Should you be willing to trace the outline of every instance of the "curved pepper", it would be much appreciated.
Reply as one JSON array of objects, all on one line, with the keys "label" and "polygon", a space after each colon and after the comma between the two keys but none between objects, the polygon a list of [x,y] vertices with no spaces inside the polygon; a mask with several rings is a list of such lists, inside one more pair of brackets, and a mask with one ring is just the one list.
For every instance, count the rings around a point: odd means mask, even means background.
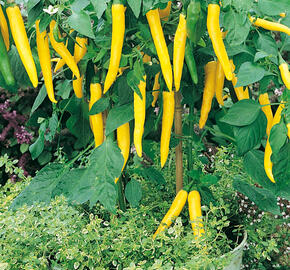
[{"label": "curved pepper", "polygon": [[193,52],[191,46],[189,42],[186,43],[185,52],[185,58],[186,64],[188,68],[191,78],[194,84],[197,84],[198,82],[198,76],[197,71],[196,64]]},{"label": "curved pepper", "polygon": [[53,30],[56,24],[56,21],[52,20],[50,23],[50,29],[49,36],[51,44],[54,50],[60,55],[67,65],[71,70],[76,77],[77,78],[81,77],[80,76],[80,73],[77,65],[74,58],[66,47],[63,42],[57,42],[54,37],[53,32]]},{"label": "curved pepper", "polygon": [[218,60],[217,62],[216,72],[215,85],[215,92],[216,98],[218,102],[221,106],[224,106],[223,95],[223,91],[225,75],[222,67],[220,62]]},{"label": "curved pepper", "polygon": [[36,41],[38,54],[44,80],[45,85],[49,99],[54,103],[58,102],[55,100],[53,84],[52,77],[51,64],[51,60],[49,47],[48,38],[46,31],[41,32],[40,34],[39,25],[40,20],[37,20],[35,24],[36,26]]},{"label": "curved pepper", "polygon": [[157,8],[146,13],[147,20],[149,25],[152,37],[155,45],[161,68],[164,79],[169,90],[170,91],[172,91],[172,70],[168,51],[166,43],[161,25],[160,20],[159,14]]},{"label": "curved pepper", "polygon": [[[272,171],[273,164],[272,163],[271,159],[272,151],[269,140],[269,137],[268,137],[265,149],[264,158],[264,168],[267,175],[270,180],[274,183],[275,183],[274,177]],[[281,117],[281,113],[284,107],[285,107],[284,103],[281,103],[278,108],[275,114],[273,119],[271,129],[276,123],[277,125],[280,121]]]},{"label": "curved pepper", "polygon": [[158,72],[155,76],[153,88],[152,94],[153,96],[153,100],[151,106],[154,107],[155,107],[157,101],[159,96],[160,90],[159,92],[160,88],[159,79],[160,72]]},{"label": "curved pepper", "polygon": [[267,105],[269,106],[264,106],[261,108],[265,115],[267,119],[267,125],[266,132],[268,137],[269,137],[271,128],[272,127],[273,115],[271,108],[271,106],[269,98],[268,93],[262,93],[264,94],[260,94],[259,99],[259,103],[262,105]]},{"label": "curved pepper", "polygon": [[171,7],[172,2],[170,1],[168,1],[166,8],[162,9],[158,9],[159,15],[161,20],[166,21],[168,21],[169,15],[170,15]]},{"label": "curved pepper", "polygon": [[283,32],[289,35],[290,35],[290,28],[285,25],[278,23],[269,21],[262,19],[259,18],[255,19],[255,17],[251,16],[249,19],[253,25],[260,27],[261,27],[267,30]]},{"label": "curved pepper", "polygon": [[[89,116],[91,128],[94,135],[95,144],[95,148],[102,144],[104,139],[103,130],[103,120],[102,113],[98,113],[98,114]],[[92,82],[90,85],[90,94],[89,109],[90,111],[92,107],[95,102],[96,102],[101,98],[102,94],[101,84],[99,83]]]},{"label": "curved pepper", "polygon": [[134,143],[136,150],[138,156],[141,157],[142,155],[142,138],[144,131],[145,116],[146,110],[146,75],[142,77],[144,81],[140,81],[138,87],[141,93],[142,99],[139,96],[135,91],[134,94],[134,116],[135,120],[134,133]]},{"label": "curved pepper", "polygon": [[186,202],[188,194],[187,191],[183,190],[180,190],[177,194],[170,208],[162,220],[158,228],[154,234],[153,237],[154,240],[158,234],[163,231],[167,228],[172,224],[173,219],[177,218],[181,212]]},{"label": "curved pepper", "polygon": [[[122,170],[123,171],[128,159],[130,151],[130,128],[129,123],[130,122],[126,123],[117,128],[117,140],[118,146],[120,149],[124,159]],[[119,179],[120,178],[117,178],[116,177],[115,182],[116,184]]]},{"label": "curved pepper", "polygon": [[279,53],[279,68],[282,80],[288,90],[290,90],[290,73],[288,69],[288,65],[283,59]]},{"label": "curved pepper", "polygon": [[105,80],[104,87],[104,93],[106,93],[116,79],[118,73],[121,57],[124,38],[125,30],[125,9],[124,5],[120,4],[114,4],[113,2],[112,9],[112,32],[111,53],[110,62],[108,72]]},{"label": "curved pepper", "polygon": [[22,62],[32,83],[33,87],[37,87],[38,83],[38,79],[36,67],[34,61],[29,43],[26,32],[24,24],[19,7],[15,5],[16,6],[9,6],[6,10],[6,11],[8,18],[13,39]]},{"label": "curved pepper", "polygon": [[8,85],[6,86],[13,86],[15,85],[15,81],[12,70],[9,58],[4,40],[2,36],[2,34],[0,31],[0,71],[2,74],[6,84]]},{"label": "curved pepper", "polygon": [[174,41],[173,60],[174,81],[175,85],[175,91],[179,91],[180,87],[180,83],[181,79],[184,60],[185,53],[186,39],[186,24],[185,15],[181,13],[179,17],[179,22],[175,35]]},{"label": "curved pepper", "polygon": [[201,221],[202,217],[201,204],[201,200],[199,192],[195,190],[194,190],[189,193],[188,198],[189,215],[192,228],[193,232],[195,236],[200,236],[203,234],[204,234],[203,224]]},{"label": "curved pepper", "polygon": [[162,125],[161,136],[160,147],[161,167],[162,168],[163,168],[166,162],[168,156],[169,150],[170,139],[171,135],[171,131],[173,123],[174,115],[174,107],[175,105],[174,92],[167,92],[163,91],[163,106]]},{"label": "curved pepper", "polygon": [[208,118],[208,115],[210,111],[213,97],[214,97],[215,87],[215,79],[217,63],[216,61],[211,61],[206,64],[206,65],[204,69],[205,71],[205,83],[203,97],[202,103],[201,112],[199,123],[199,127],[201,130],[204,126]]},{"label": "curved pepper", "polygon": [[10,46],[9,37],[9,32],[7,22],[2,9],[1,4],[0,5],[0,27],[3,39],[4,39],[5,45],[8,52]]},{"label": "curved pepper", "polygon": [[231,67],[227,53],[224,44],[222,37],[222,33],[221,33],[219,24],[220,6],[217,4],[210,4],[208,5],[207,26],[208,32],[212,42],[215,53],[223,68],[226,78],[231,81],[233,77]]}]

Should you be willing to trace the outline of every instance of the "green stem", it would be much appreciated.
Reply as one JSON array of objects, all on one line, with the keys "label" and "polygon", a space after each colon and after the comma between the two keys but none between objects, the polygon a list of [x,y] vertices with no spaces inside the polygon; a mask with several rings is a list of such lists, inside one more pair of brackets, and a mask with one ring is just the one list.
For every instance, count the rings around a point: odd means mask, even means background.
[{"label": "green stem", "polygon": [[[187,141],[188,143],[188,149],[187,153],[188,157],[188,171],[191,171],[193,167],[192,147],[194,131],[194,128],[193,119],[189,119],[189,130],[191,139]],[[194,107],[192,104],[189,109],[189,114],[190,116],[193,115],[194,111]],[[188,176],[188,184],[190,181],[190,176]]]},{"label": "green stem", "polygon": [[216,135],[219,135],[225,138],[226,138],[231,141],[235,143],[236,142],[235,138],[232,137],[222,132],[219,132],[215,130],[214,129],[207,126],[205,126],[204,129],[209,131]]},{"label": "green stem", "polygon": [[120,208],[124,213],[126,210],[126,204],[124,195],[123,191],[122,178],[122,174],[119,178],[118,183],[117,181],[118,195],[118,203]]}]

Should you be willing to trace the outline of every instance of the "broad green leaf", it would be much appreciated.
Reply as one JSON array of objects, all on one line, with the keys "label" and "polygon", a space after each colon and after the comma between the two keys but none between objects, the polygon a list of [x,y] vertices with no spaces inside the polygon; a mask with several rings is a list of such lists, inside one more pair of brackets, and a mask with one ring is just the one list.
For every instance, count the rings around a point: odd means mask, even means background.
[{"label": "broad green leaf", "polygon": [[40,1],[41,0],[30,0],[29,2],[28,0],[27,7],[27,12],[28,12],[37,5]]},{"label": "broad green leaf", "polygon": [[247,13],[247,11],[249,11],[253,4],[253,1],[251,0],[231,0],[232,4],[231,2],[232,6],[233,6],[239,11],[243,11],[243,14]]},{"label": "broad green leaf", "polygon": [[206,186],[199,186],[198,190],[200,193],[202,204],[203,205],[209,205],[211,202],[214,206],[215,205],[217,204],[217,200],[214,197],[212,191]]},{"label": "broad green leaf", "polygon": [[233,183],[233,187],[238,191],[240,192],[246,196],[258,206],[261,210],[271,212],[272,214],[276,214],[279,215],[280,213],[276,198],[272,192],[266,189],[258,188],[238,179],[235,179]]},{"label": "broad green leaf", "polygon": [[257,61],[266,57],[270,55],[269,54],[265,52],[261,51],[257,52],[255,55],[254,62],[258,62]]},{"label": "broad green leaf", "polygon": [[138,18],[140,13],[141,7],[141,2],[143,1],[139,0],[127,0],[128,5],[130,6],[136,18]]},{"label": "broad green leaf", "polygon": [[104,97],[98,100],[98,101],[94,103],[90,111],[89,110],[89,115],[94,115],[102,112],[108,108],[110,99],[109,97]]},{"label": "broad green leaf", "polygon": [[71,4],[71,8],[73,12],[77,12],[76,13],[85,8],[90,4],[90,1],[88,0],[76,0]]},{"label": "broad green leaf", "polygon": [[274,39],[271,35],[267,34],[259,33],[259,37],[258,37],[256,42],[256,46],[259,51],[262,51],[267,52],[270,57],[270,60],[274,63],[278,65],[278,61],[277,59],[278,53],[278,49],[276,41]]},{"label": "broad green leaf", "polygon": [[36,159],[42,152],[44,148],[45,137],[46,126],[47,128],[47,122],[45,121],[41,123],[38,133],[39,133],[37,140],[31,145],[30,144],[29,150],[31,154],[32,160]]},{"label": "broad green leaf", "polygon": [[130,104],[126,104],[121,106],[115,107],[112,108],[109,112],[106,123],[106,129],[105,134],[107,135],[114,131],[115,130],[120,126],[130,121],[134,118],[134,111],[133,106],[130,102]]},{"label": "broad green leaf", "polygon": [[258,81],[262,79],[263,78],[265,73],[265,69],[262,67],[254,63],[248,62],[246,62],[241,65],[237,75],[238,80],[236,86],[234,87],[246,86],[253,83]]},{"label": "broad green leaf", "polygon": [[257,118],[254,122],[249,125],[240,127],[234,127],[234,132],[239,155],[243,155],[244,154],[255,147],[256,145],[260,143],[265,133],[267,124],[267,120],[266,117],[262,111],[261,110]]},{"label": "broad green leaf", "polygon": [[282,12],[289,12],[289,0],[259,0],[258,2],[258,6],[262,13],[272,16],[274,15],[278,15]]},{"label": "broad green leaf", "polygon": [[261,111],[260,105],[256,102],[250,99],[243,99],[245,100],[241,100],[233,105],[229,110],[225,116],[220,119],[221,122],[224,122],[231,125],[238,126],[244,126],[249,125],[255,121],[259,115]]},{"label": "broad green leaf", "polygon": [[81,10],[77,12],[79,13],[73,12],[72,11],[72,15],[69,17],[68,17],[67,21],[71,28],[75,29],[75,30],[81,34],[93,39],[96,38],[92,29],[90,16],[85,12],[86,11]]},{"label": "broad green leaf", "polygon": [[245,154],[243,158],[243,163],[245,171],[253,178],[254,182],[254,183],[258,183],[260,185],[264,188],[271,190],[275,190],[275,185],[269,180],[265,172],[264,165],[264,152],[257,150],[253,149]]},{"label": "broad green leaf", "polygon": [[141,184],[137,181],[135,179],[131,179],[129,183],[126,185],[125,190],[125,194],[126,198],[132,207],[138,207],[141,199],[142,197],[142,191]]},{"label": "broad green leaf", "polygon": [[48,126],[49,130],[48,133],[45,134],[45,139],[48,141],[52,142],[53,139],[55,135],[58,125],[58,117],[56,112],[55,111],[52,115],[51,119],[50,117],[49,120]]},{"label": "broad green leaf", "polygon": [[56,85],[55,90],[57,90],[56,94],[59,96],[61,96],[62,99],[68,99],[71,91],[72,89],[72,84],[70,80],[59,80],[59,83]]},{"label": "broad green leaf", "polygon": [[279,121],[281,122],[277,124],[272,127],[271,130],[269,140],[272,150],[273,153],[279,153],[280,150],[285,143],[287,139],[287,129],[283,121]]},{"label": "broad green leaf", "polygon": [[203,175],[200,180],[200,182],[204,185],[211,186],[209,185],[214,185],[218,183],[219,179],[217,176],[209,174],[205,174],[207,175]]},{"label": "broad green leaf", "polygon": [[[66,168],[65,168],[63,164],[51,163],[40,170],[30,183],[16,198],[11,205],[11,209],[15,210],[16,209],[24,204],[31,205],[36,202],[40,202],[49,203],[53,195],[52,196],[53,191],[60,180]],[[70,179],[73,180],[75,179]]]},{"label": "broad green leaf", "polygon": [[34,101],[30,114],[30,116],[34,113],[43,102],[47,95],[47,93],[45,85],[43,84],[35,100]]},{"label": "broad green leaf", "polygon": [[107,7],[107,3],[111,1],[109,0],[101,0],[103,1],[97,0],[90,0],[90,1],[94,7],[95,11],[97,15],[97,16],[99,20],[105,11]]},{"label": "broad green leaf", "polygon": [[250,26],[251,26],[250,22],[247,17],[248,16],[244,16],[244,13],[233,11],[235,10],[231,9],[229,11],[225,13],[224,20],[224,25],[228,32],[226,39],[229,44],[233,46],[242,44],[246,39],[250,30]]},{"label": "broad green leaf", "polygon": [[157,170],[152,167],[143,167],[143,166],[137,169],[136,170],[137,174],[141,175],[145,180],[148,180],[156,184],[161,185],[165,185],[166,183],[166,182],[163,175]]}]

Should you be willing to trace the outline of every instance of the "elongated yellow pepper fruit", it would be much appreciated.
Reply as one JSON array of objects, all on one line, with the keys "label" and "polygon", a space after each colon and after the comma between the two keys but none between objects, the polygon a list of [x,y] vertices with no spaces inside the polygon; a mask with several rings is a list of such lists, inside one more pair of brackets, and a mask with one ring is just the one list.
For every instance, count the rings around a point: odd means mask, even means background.
[{"label": "elongated yellow pepper fruit", "polygon": [[112,7],[112,34],[111,51],[110,62],[108,72],[105,80],[104,87],[104,92],[105,94],[114,82],[117,76],[119,68],[121,57],[124,38],[125,30],[125,9],[124,5],[120,4],[113,4]]},{"label": "elongated yellow pepper fruit", "polygon": [[168,156],[169,150],[170,139],[171,135],[171,131],[173,123],[174,115],[174,107],[175,105],[174,92],[167,92],[163,91],[163,105],[162,126],[161,134],[160,147],[161,167],[162,168],[163,168],[166,162]]},{"label": "elongated yellow pepper fruit", "polygon": [[153,100],[151,106],[154,107],[155,107],[157,101],[159,96],[160,90],[159,92],[160,88],[159,79],[160,72],[158,72],[155,76],[154,80],[153,91],[152,90]]},{"label": "elongated yellow pepper fruit", "polygon": [[1,4],[0,6],[0,27],[1,31],[4,41],[7,51],[8,51],[10,46],[9,37],[9,32],[7,22],[2,9]]},{"label": "elongated yellow pepper fruit", "polygon": [[170,1],[169,1],[166,7],[167,8],[162,9],[158,9],[159,15],[161,20],[166,21],[168,21],[168,18],[170,14],[172,2]]},{"label": "elongated yellow pepper fruit", "polygon": [[207,26],[208,32],[212,42],[214,51],[223,68],[226,78],[231,81],[233,77],[231,67],[227,53],[224,44],[221,31],[220,32],[219,20],[220,10],[220,6],[217,4],[209,4],[208,7],[207,22]]},{"label": "elongated yellow pepper fruit", "polygon": [[56,23],[53,19],[50,23],[50,29],[49,36],[51,44],[54,50],[60,55],[67,65],[71,70],[74,75],[78,78],[80,77],[80,73],[77,65],[74,58],[69,51],[63,42],[57,42],[54,37],[53,32],[54,26],[55,28]]},{"label": "elongated yellow pepper fruit", "polygon": [[174,81],[175,85],[175,91],[179,91],[180,87],[180,83],[182,75],[182,71],[183,67],[185,53],[186,37],[187,34],[186,29],[186,22],[185,15],[181,13],[179,17],[179,22],[175,35],[174,41],[173,60]]},{"label": "elongated yellow pepper fruit", "polygon": [[162,73],[167,86],[170,92],[171,90],[172,92],[172,69],[171,65],[168,51],[161,24],[159,14],[157,8],[146,13],[147,20],[150,28],[151,33],[155,46],[161,67]]},{"label": "elongated yellow pepper fruit", "polygon": [[[117,128],[117,140],[118,146],[120,149],[124,159],[122,170],[123,171],[128,159],[130,151],[130,128],[129,123],[130,122],[126,123]],[[116,177],[115,182],[116,184],[119,178],[117,178]]]},{"label": "elongated yellow pepper fruit", "polygon": [[279,66],[279,68],[282,80],[288,90],[290,90],[290,73],[288,69],[288,64],[286,62],[282,62]]},{"label": "elongated yellow pepper fruit", "polygon": [[187,191],[183,190],[180,190],[177,194],[170,208],[162,220],[158,228],[154,234],[153,237],[154,240],[158,234],[163,231],[171,225],[174,219],[176,219],[180,214],[186,202],[188,195]]},{"label": "elongated yellow pepper fruit", "polygon": [[220,62],[218,61],[217,61],[215,81],[215,92],[216,98],[218,102],[221,106],[224,106],[223,93],[224,83],[225,75],[222,67]]},{"label": "elongated yellow pepper fruit", "polygon": [[[87,42],[88,42],[87,38],[76,37],[76,39],[77,43],[75,43],[74,50],[74,58],[76,63],[77,63],[83,58],[87,51]],[[84,76],[85,75],[81,75],[81,77],[74,80],[73,81],[73,88],[74,92],[78,99],[83,97],[82,84]]]},{"label": "elongated yellow pepper fruit", "polygon": [[53,84],[52,77],[51,64],[51,60],[49,46],[48,37],[46,31],[41,32],[40,34],[39,25],[40,20],[37,20],[35,24],[36,26],[36,41],[38,54],[41,68],[44,80],[44,81],[48,96],[51,102],[56,103],[58,102],[55,100]]},{"label": "elongated yellow pepper fruit", "polygon": [[[103,120],[102,113],[98,113],[98,114],[89,116],[91,128],[94,136],[95,144],[95,148],[102,144],[104,139],[103,130]],[[90,84],[90,93],[89,110],[92,108],[93,104],[101,98],[102,94],[101,84],[99,83],[94,83],[94,82]]]},{"label": "elongated yellow pepper fruit", "polygon": [[6,11],[8,18],[13,39],[22,62],[32,83],[33,87],[37,87],[38,83],[38,79],[36,67],[34,61],[29,43],[26,32],[24,24],[19,7],[16,5],[12,6],[9,6],[6,10]]},{"label": "elongated yellow pepper fruit", "polygon": [[231,58],[230,62],[233,74],[232,84],[234,88],[236,95],[238,99],[238,100],[247,99],[249,98],[249,95],[248,88],[246,88],[245,92],[243,86],[237,87],[234,86],[237,84],[238,79],[235,74],[234,72],[235,68],[235,66],[232,59]]},{"label": "elongated yellow pepper fruit", "polygon": [[138,87],[141,93],[142,99],[139,96],[139,95],[134,92],[134,115],[135,121],[134,119],[135,124],[134,129],[134,143],[136,150],[138,156],[141,157],[142,155],[142,139],[144,131],[144,127],[146,110],[146,75],[144,75],[143,78],[144,81],[140,81]]},{"label": "elongated yellow pepper fruit", "polygon": [[[264,168],[267,175],[270,180],[274,183],[275,183],[274,177],[272,171],[273,164],[272,163],[271,159],[272,151],[269,140],[269,137],[268,137],[265,149],[264,158]],[[274,125],[279,123],[281,118],[281,113],[284,107],[285,107],[284,103],[281,103],[278,108],[274,116],[271,129]]]},{"label": "elongated yellow pepper fruit", "polygon": [[217,62],[215,61],[211,61],[206,64],[204,68],[205,72],[205,83],[203,97],[202,103],[201,112],[199,123],[199,128],[202,129],[205,125],[208,118],[208,115],[211,109],[212,100],[214,96],[215,90],[215,81]]},{"label": "elongated yellow pepper fruit", "polygon": [[255,17],[251,16],[249,19],[253,25],[260,27],[261,27],[267,30],[283,32],[289,35],[290,35],[290,28],[285,25],[278,23],[269,21],[262,19],[259,18],[255,19]]},{"label": "elongated yellow pepper fruit", "polygon": [[273,114],[271,108],[271,106],[269,98],[268,93],[262,93],[264,94],[260,94],[259,99],[259,103],[262,105],[268,105],[261,108],[265,115],[267,119],[267,125],[266,132],[268,137],[269,137],[271,128],[272,126],[273,118]]},{"label": "elongated yellow pepper fruit", "polygon": [[58,58],[58,60],[56,64],[54,69],[54,73],[55,73],[60,69],[66,64],[64,60],[62,58]]},{"label": "elongated yellow pepper fruit", "polygon": [[192,228],[194,235],[198,237],[205,233],[204,232],[202,221],[201,200],[199,192],[195,190],[194,190],[190,192],[188,196],[188,201],[189,215]]}]

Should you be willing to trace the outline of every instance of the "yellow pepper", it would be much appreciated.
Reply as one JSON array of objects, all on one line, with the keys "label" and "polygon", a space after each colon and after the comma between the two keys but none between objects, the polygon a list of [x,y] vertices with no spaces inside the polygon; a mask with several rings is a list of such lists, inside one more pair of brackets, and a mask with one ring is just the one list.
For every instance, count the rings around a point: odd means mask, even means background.
[{"label": "yellow pepper", "polygon": [[7,51],[8,51],[10,46],[9,37],[9,32],[7,22],[2,9],[1,4],[0,6],[0,27],[1,31],[4,41]]},{"label": "yellow pepper", "polygon": [[159,78],[160,72],[158,72],[155,76],[154,80],[153,91],[152,90],[153,100],[151,106],[154,107],[155,107],[156,103],[158,99],[159,93],[160,92],[159,89],[160,89]]},{"label": "yellow pepper", "polygon": [[259,99],[259,103],[262,105],[267,105],[269,106],[264,106],[261,108],[265,115],[267,119],[267,125],[266,132],[268,137],[269,137],[271,128],[272,127],[273,115],[271,108],[271,106],[269,98],[268,93],[262,93],[264,94],[260,94]]},{"label": "yellow pepper", "polygon": [[215,84],[215,92],[216,98],[219,104],[222,106],[224,105],[223,96],[223,91],[225,75],[222,67],[220,62],[218,60],[217,62]]}]

